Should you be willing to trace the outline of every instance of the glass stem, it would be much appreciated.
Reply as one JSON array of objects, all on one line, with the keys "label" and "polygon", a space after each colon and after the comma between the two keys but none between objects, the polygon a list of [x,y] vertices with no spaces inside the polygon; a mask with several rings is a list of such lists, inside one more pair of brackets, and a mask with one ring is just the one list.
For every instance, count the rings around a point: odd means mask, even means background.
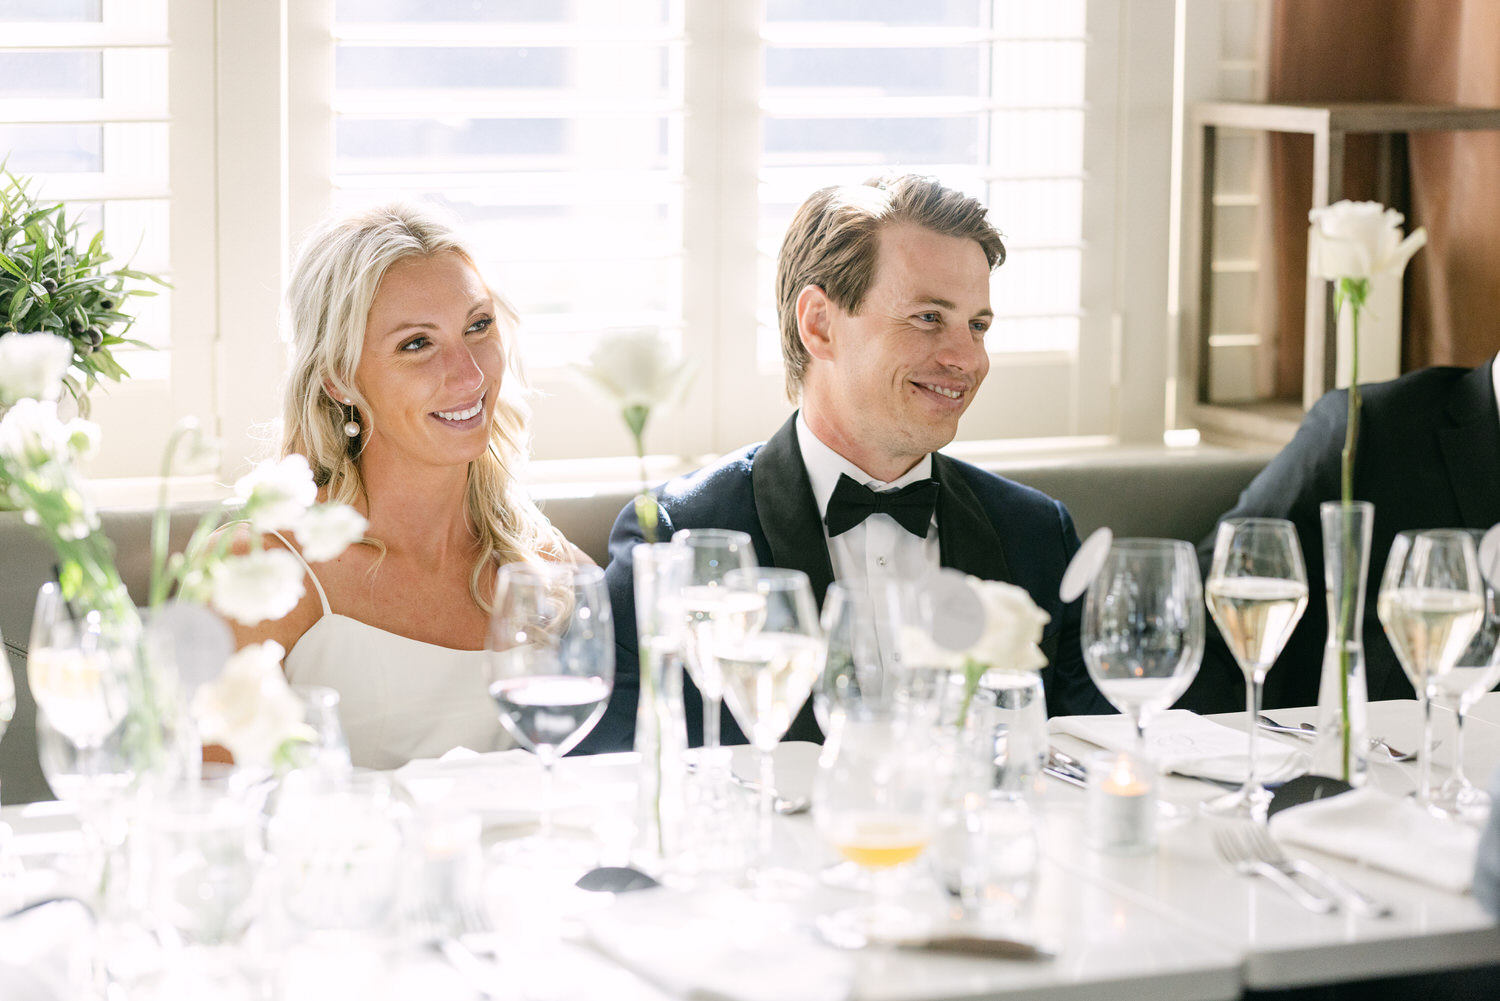
[{"label": "glass stem", "polygon": [[1453,785],[1459,792],[1468,787],[1470,783],[1466,776],[1464,768],[1464,736],[1465,706],[1461,696],[1454,705],[1454,716]]},{"label": "glass stem", "polygon": [[722,697],[703,694],[704,719],[703,738],[703,748],[710,750],[718,748],[721,742],[721,713]]},{"label": "glass stem", "polygon": [[773,830],[775,787],[775,775],[773,755],[770,750],[759,751],[759,778],[760,794],[759,823],[760,827],[758,852],[762,869],[770,867],[773,848]]},{"label": "glass stem", "polygon": [[550,840],[552,836],[553,824],[552,819],[554,787],[553,759],[549,756],[542,760],[544,775],[544,785],[538,835],[542,840]]},{"label": "glass stem", "polygon": [[1248,747],[1248,769],[1243,791],[1247,797],[1258,793],[1261,788],[1258,776],[1258,763],[1257,722],[1261,713],[1263,698],[1263,672],[1255,671],[1247,675]]},{"label": "glass stem", "polygon": [[1429,684],[1423,686],[1423,710],[1424,728],[1421,758],[1419,765],[1419,781],[1416,801],[1425,808],[1431,804],[1430,788],[1432,741],[1432,718],[1433,686]]}]

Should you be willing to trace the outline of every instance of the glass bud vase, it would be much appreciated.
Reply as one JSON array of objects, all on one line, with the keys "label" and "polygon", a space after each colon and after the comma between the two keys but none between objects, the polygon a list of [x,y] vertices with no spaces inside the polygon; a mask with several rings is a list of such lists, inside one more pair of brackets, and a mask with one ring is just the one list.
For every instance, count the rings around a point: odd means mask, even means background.
[{"label": "glass bud vase", "polygon": [[1369,760],[1366,669],[1362,630],[1374,513],[1374,505],[1363,501],[1346,503],[1335,501],[1320,505],[1327,600],[1328,636],[1325,644],[1318,698],[1317,730],[1311,771],[1359,786],[1367,780]]},{"label": "glass bud vase", "polygon": [[634,748],[639,756],[637,787],[635,861],[644,868],[660,874],[669,868],[677,852],[683,809],[687,738],[683,694],[683,635],[685,621],[680,592],[690,579],[692,554],[687,548],[668,544],[640,544],[633,549],[634,598],[638,635],[639,691]]}]

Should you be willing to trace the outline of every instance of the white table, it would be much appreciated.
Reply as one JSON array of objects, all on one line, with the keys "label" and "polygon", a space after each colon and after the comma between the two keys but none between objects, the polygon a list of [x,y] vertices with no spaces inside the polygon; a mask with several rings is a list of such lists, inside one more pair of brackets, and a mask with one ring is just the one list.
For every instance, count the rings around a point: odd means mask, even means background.
[{"label": "white table", "polygon": [[[1186,810],[1184,822],[1163,830],[1157,853],[1141,857],[1103,856],[1084,847],[1084,794],[1071,787],[1049,781],[1038,799],[1044,833],[1035,918],[1036,937],[1057,947],[1055,960],[1018,962],[877,949],[854,954],[854,997],[871,1001],[952,1001],[1018,995],[1063,999],[1221,999],[1238,997],[1244,988],[1274,989],[1500,962],[1500,928],[1469,898],[1328,857],[1315,859],[1397,908],[1391,919],[1311,915],[1262,880],[1239,877],[1211,850],[1211,824]],[[609,905],[603,895],[531,892],[513,882],[492,878],[488,886],[501,931],[509,981],[523,987],[527,997],[607,997],[614,1001],[656,1001],[668,995],[567,936],[579,910]],[[367,997],[405,997],[418,981],[425,1001],[465,997],[468,987],[429,957],[413,956],[361,964],[357,950],[347,969],[362,973]],[[561,775],[607,815],[626,809],[633,777],[632,755],[566,760]],[[1500,761],[1500,699],[1492,695],[1470,718],[1466,758],[1472,777],[1481,782]],[[70,822],[52,806],[5,809],[27,852],[47,850],[65,836]],[[808,816],[779,819],[777,848],[783,859],[814,870],[834,857],[818,840]],[[1405,749],[1420,744],[1420,713],[1416,702],[1372,704],[1371,728]],[[786,744],[778,753],[779,783],[787,793],[808,782],[815,748]],[[1167,778],[1162,796],[1187,807],[1222,790],[1189,779]],[[1373,779],[1382,787],[1402,792],[1415,784],[1415,765],[1376,764]],[[804,918],[841,902],[837,891],[819,890],[792,905]],[[1450,745],[1445,718],[1437,723],[1445,745],[1433,756],[1436,782],[1446,776]],[[1284,722],[1311,719],[1312,709],[1271,713]],[[331,963],[329,955],[300,956],[298,962]],[[1219,719],[1243,726],[1241,714]]]}]

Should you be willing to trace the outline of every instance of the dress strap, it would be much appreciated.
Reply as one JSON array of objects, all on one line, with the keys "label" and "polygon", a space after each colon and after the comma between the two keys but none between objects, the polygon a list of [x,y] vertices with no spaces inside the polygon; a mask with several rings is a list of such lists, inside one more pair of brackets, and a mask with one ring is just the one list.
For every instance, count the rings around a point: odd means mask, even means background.
[{"label": "dress strap", "polygon": [[298,550],[289,540],[277,531],[273,530],[270,533],[280,540],[304,567],[316,590],[320,599],[324,615],[332,614],[326,594],[311,566]]}]

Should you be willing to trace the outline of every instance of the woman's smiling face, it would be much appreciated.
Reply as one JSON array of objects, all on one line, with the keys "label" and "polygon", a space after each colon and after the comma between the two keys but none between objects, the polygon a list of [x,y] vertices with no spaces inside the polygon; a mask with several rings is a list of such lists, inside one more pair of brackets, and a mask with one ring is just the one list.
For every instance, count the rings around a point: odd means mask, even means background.
[{"label": "woman's smiling face", "polygon": [[505,353],[492,296],[474,268],[459,253],[447,252],[428,257],[409,257],[394,263],[384,274],[368,314],[364,343],[354,381],[365,403],[368,437],[361,455],[361,462],[379,461],[442,466],[465,464],[481,456],[487,447],[505,366]]}]

